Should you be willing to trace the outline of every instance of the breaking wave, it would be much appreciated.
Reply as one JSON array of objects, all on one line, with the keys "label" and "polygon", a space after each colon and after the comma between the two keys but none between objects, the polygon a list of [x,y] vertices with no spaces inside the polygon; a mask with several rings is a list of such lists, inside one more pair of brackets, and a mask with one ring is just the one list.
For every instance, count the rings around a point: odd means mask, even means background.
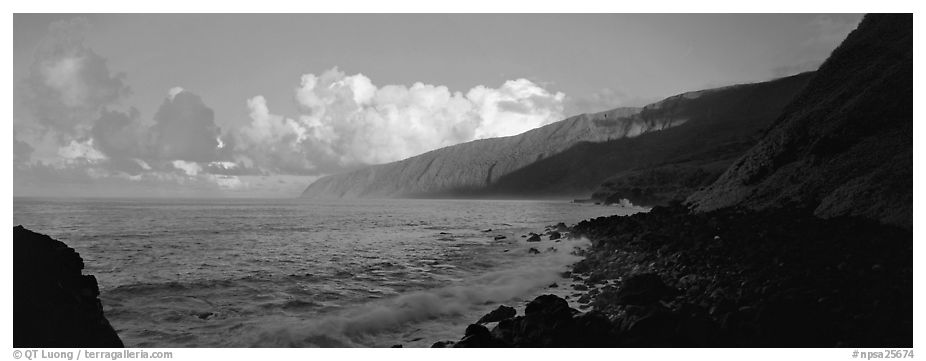
[{"label": "breaking wave", "polygon": [[575,247],[589,246],[589,241],[583,238],[554,244],[548,241],[529,244],[516,250],[526,252],[531,247],[544,249],[544,253],[534,256],[517,256],[516,265],[510,268],[485,273],[463,284],[413,292],[380,302],[376,302],[350,308],[335,315],[313,320],[286,320],[257,333],[255,338],[247,343],[253,347],[332,347],[377,346],[368,344],[375,341],[375,334],[394,332],[414,323],[441,318],[456,319],[464,326],[477,319],[460,319],[462,315],[476,317],[498,304],[528,300],[551,284],[563,279],[562,274],[566,267],[581,258],[572,252]]}]

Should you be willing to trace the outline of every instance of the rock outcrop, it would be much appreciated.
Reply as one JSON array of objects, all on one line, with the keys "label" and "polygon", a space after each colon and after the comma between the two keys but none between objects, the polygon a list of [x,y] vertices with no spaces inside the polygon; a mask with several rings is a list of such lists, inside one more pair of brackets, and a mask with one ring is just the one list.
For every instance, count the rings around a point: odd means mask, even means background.
[{"label": "rock outcrop", "polygon": [[679,204],[629,216],[610,216],[581,222],[573,227],[574,232],[590,239],[593,244],[582,261],[574,265],[572,275],[582,275],[594,310],[611,316],[619,330],[615,334],[619,345],[642,347],[876,347],[881,344],[907,348],[913,341],[913,233],[901,228],[853,217],[818,218],[811,214],[777,209],[758,212],[741,212],[730,208],[695,214]]},{"label": "rock outcrop", "polygon": [[94,347],[101,348],[124,347],[122,342],[103,314],[98,285],[94,276],[82,274],[84,262],[76,251],[59,241],[18,226],[14,228],[13,241],[13,347]]},{"label": "rock outcrop", "polygon": [[437,342],[432,347],[478,348],[491,347],[602,347],[613,346],[615,338],[612,334],[612,325],[604,315],[593,313],[582,313],[569,307],[565,300],[555,295],[541,295],[526,305],[523,316],[513,316],[500,320],[491,330],[479,323],[468,326],[462,339],[456,342],[450,341]]},{"label": "rock outcrop", "polygon": [[740,158],[715,182],[707,188],[691,195],[687,200],[697,212],[729,207],[739,207],[754,210],[777,208],[809,209],[818,217],[858,216],[912,229],[913,161],[912,147],[913,125],[913,31],[912,14],[879,14],[866,16],[860,24],[831,55],[800,95],[790,104],[761,141]]}]

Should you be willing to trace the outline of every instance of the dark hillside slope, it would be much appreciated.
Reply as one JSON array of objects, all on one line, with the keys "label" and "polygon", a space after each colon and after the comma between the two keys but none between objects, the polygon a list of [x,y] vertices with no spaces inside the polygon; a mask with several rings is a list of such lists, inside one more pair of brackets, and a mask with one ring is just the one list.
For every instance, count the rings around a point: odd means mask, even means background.
[{"label": "dark hillside slope", "polygon": [[[657,103],[646,107],[638,116],[645,117],[655,114],[683,116],[689,120],[683,125],[635,137],[596,143],[582,142],[563,152],[542,160],[502,177],[488,189],[488,193],[521,195],[525,196],[565,194],[587,196],[610,177],[618,175],[609,181],[613,184],[622,180],[621,175],[659,170],[670,172],[668,182],[674,182],[673,170],[695,174],[696,181],[693,190],[714,180],[724,168],[757,142],[763,129],[769,126],[782,110],[813,76],[811,72],[766,82],[740,85],[679,95],[687,100],[668,103]],[[650,177],[647,181],[622,189],[609,189],[607,184],[596,193],[599,199],[614,195],[640,203],[650,203],[653,194],[632,191],[638,187],[659,187],[663,179]],[[662,201],[657,193],[655,202]]]},{"label": "dark hillside slope", "polygon": [[821,67],[803,92],[789,105],[764,138],[739,159],[711,186],[692,195],[688,201],[696,212],[728,207],[738,207],[756,210],[779,208],[810,209],[817,217],[858,216],[912,229],[912,213],[913,175],[912,170],[913,84],[912,14],[867,16]]},{"label": "dark hillside slope", "polygon": [[639,108],[618,108],[600,113],[579,115],[514,136],[478,140],[446,147],[392,163],[371,166],[350,172],[323,177],[308,186],[302,194],[303,198],[411,197],[420,196],[452,196],[465,192],[478,191],[501,176],[552,154],[558,153],[580,141],[604,141],[627,137],[634,137],[647,132],[656,131],[681,124],[685,119],[667,118],[640,118],[631,116],[639,112]]}]

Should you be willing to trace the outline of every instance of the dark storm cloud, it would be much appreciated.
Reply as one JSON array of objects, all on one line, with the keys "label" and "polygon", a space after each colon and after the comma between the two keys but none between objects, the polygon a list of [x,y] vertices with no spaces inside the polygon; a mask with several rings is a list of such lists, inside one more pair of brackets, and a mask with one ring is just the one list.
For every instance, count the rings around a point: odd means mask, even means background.
[{"label": "dark storm cloud", "polygon": [[151,129],[154,151],[158,159],[178,159],[199,162],[218,161],[225,145],[220,143],[221,129],[214,123],[214,111],[205,105],[199,96],[187,91],[180,91],[163,102],[154,117],[156,123]]}]

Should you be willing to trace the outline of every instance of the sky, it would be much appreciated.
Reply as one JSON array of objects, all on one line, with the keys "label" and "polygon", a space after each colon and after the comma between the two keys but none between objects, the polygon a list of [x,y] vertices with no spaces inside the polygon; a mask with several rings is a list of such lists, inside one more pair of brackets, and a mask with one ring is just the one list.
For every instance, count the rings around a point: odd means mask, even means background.
[{"label": "sky", "polygon": [[13,38],[14,106],[13,112],[14,196],[73,197],[294,197],[319,176],[402,159],[438,148],[482,138],[513,135],[575,115],[626,106],[641,106],[682,92],[771,79],[817,68],[862,18],[853,14],[200,14],[15,14]]}]

